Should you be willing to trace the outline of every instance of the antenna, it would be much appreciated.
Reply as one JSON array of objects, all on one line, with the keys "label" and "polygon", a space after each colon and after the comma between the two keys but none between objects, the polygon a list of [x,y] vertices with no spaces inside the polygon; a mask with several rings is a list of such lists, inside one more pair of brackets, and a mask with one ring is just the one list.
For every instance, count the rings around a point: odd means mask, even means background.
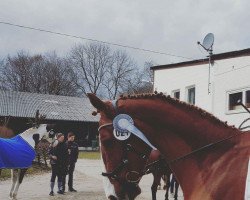
[{"label": "antenna", "polygon": [[209,68],[208,83],[208,94],[210,94],[211,78],[210,79],[211,73],[211,67],[212,63],[211,62],[211,58],[213,54],[213,50],[214,38],[214,34],[212,33],[208,33],[203,40],[202,45],[198,40],[197,44],[203,47],[203,49],[204,49],[210,54],[208,55],[209,61]]}]

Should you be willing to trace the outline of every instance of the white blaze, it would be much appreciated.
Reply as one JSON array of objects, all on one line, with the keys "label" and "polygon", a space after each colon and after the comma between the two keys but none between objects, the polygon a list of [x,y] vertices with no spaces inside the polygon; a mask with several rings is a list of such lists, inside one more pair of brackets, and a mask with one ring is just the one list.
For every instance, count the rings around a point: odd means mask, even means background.
[{"label": "white blaze", "polygon": [[[110,180],[106,177],[103,176],[103,185],[106,197],[108,199],[109,196],[112,196],[117,197],[115,193],[115,190],[113,184],[111,184]],[[106,168],[105,168],[102,156],[102,153],[100,153],[101,155],[101,162],[102,170],[105,171],[106,171]],[[101,150],[101,143],[99,138],[99,144]]]}]

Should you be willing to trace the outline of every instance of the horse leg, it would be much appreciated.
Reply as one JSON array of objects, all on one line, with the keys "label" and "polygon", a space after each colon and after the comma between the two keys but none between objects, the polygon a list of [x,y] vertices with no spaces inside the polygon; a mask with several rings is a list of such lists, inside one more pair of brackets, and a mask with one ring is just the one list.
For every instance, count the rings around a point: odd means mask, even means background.
[{"label": "horse leg", "polygon": [[166,190],[167,186],[167,179],[166,175],[163,175],[162,177],[163,183],[164,181],[163,190]]},{"label": "horse leg", "polygon": [[178,192],[179,184],[175,179],[175,190],[174,199],[177,200],[178,196]]},{"label": "horse leg", "polygon": [[166,175],[166,181],[165,179],[166,183],[166,187],[165,200],[168,200],[169,195],[170,181],[170,174],[166,174],[165,177]]},{"label": "horse leg", "polygon": [[158,172],[154,172],[152,173],[154,178],[153,181],[153,183],[151,187],[152,196],[152,200],[156,200],[156,196],[157,188],[160,182],[162,174],[156,173]]},{"label": "horse leg", "polygon": [[13,194],[13,198],[15,199],[17,195],[19,187],[23,180],[25,174],[27,170],[28,169],[20,169],[18,175],[17,183],[16,184]]},{"label": "horse leg", "polygon": [[13,198],[13,193],[17,179],[18,173],[18,169],[11,169],[11,173],[12,185],[9,196],[11,197],[9,198]]},{"label": "horse leg", "polygon": [[43,157],[45,164],[45,166],[48,167],[47,161],[47,157],[45,153],[44,152]]}]

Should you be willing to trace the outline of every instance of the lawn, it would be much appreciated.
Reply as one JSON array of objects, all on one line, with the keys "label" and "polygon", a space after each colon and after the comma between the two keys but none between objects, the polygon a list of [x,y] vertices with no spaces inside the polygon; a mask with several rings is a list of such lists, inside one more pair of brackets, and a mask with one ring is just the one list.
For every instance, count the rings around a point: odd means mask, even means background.
[{"label": "lawn", "polygon": [[[50,168],[49,167],[41,166],[37,165],[39,164],[32,164],[34,165],[30,168],[28,170],[26,173],[27,174],[39,174],[50,171]],[[0,180],[4,180],[11,177],[11,170],[9,169],[3,169],[0,176]]]},{"label": "lawn", "polygon": [[99,152],[94,152],[80,151],[79,155],[79,159],[90,159],[95,160],[100,159],[100,152],[98,151]]}]

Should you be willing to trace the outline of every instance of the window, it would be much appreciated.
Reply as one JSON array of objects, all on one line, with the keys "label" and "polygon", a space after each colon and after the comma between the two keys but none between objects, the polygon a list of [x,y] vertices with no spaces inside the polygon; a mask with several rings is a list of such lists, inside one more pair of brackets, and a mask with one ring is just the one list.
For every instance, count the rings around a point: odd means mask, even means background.
[{"label": "window", "polygon": [[239,92],[235,93],[229,94],[229,110],[236,110],[241,109],[241,105],[239,105],[238,101],[241,101],[242,103],[242,92]]},{"label": "window", "polygon": [[250,108],[250,90],[249,90],[247,91],[246,92],[246,104],[245,102],[246,107]]},{"label": "window", "polygon": [[180,99],[180,90],[174,90],[176,91],[172,91],[172,96],[177,99]]},{"label": "window", "polygon": [[243,89],[233,92],[229,92],[228,95],[228,110],[231,111],[242,111],[243,109],[243,108],[239,103],[239,101],[243,103],[246,107],[250,108],[250,90],[248,89]]},{"label": "window", "polygon": [[195,87],[191,87],[187,88],[187,102],[191,104],[195,104]]}]

